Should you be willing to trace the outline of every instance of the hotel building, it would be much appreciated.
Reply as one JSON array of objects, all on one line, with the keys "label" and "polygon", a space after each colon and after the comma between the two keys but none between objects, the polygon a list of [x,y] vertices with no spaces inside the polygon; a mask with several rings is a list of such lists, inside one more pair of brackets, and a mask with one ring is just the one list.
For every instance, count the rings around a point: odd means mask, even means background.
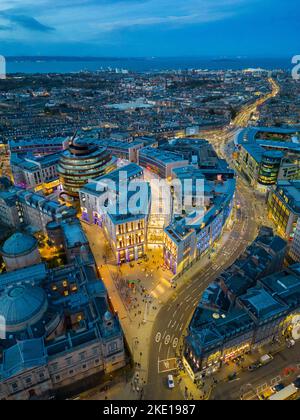
[{"label": "hotel building", "polygon": [[[144,173],[143,168],[135,164],[130,164],[110,173],[108,177],[101,177],[87,183],[80,191],[80,200],[82,216],[82,220],[90,224],[93,224],[103,228],[116,256],[116,260],[118,264],[136,260],[144,256],[146,252],[148,219],[150,210],[151,193],[149,185],[143,179]],[[141,201],[139,211],[134,214],[129,210],[128,205],[134,193],[129,191],[124,201],[121,195],[127,188],[129,183],[135,181],[146,188],[141,193]],[[119,177],[123,177],[121,183]]]}]

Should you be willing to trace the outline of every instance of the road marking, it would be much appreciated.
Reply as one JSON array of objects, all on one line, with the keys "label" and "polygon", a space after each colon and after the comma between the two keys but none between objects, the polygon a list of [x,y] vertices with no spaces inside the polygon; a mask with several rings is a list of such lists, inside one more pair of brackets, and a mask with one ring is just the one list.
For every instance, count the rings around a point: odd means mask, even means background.
[{"label": "road marking", "polygon": [[170,358],[172,359],[158,360],[158,374],[172,371],[177,370],[177,359],[175,358]]},{"label": "road marking", "polygon": [[161,340],[161,334],[159,331],[156,336],[155,340],[158,344]]},{"label": "road marking", "polygon": [[173,344],[173,348],[176,348],[178,345],[179,341],[177,337],[175,339],[174,337]]},{"label": "road marking", "polygon": [[165,339],[165,345],[168,345],[169,344],[171,339],[170,335],[167,335]]}]

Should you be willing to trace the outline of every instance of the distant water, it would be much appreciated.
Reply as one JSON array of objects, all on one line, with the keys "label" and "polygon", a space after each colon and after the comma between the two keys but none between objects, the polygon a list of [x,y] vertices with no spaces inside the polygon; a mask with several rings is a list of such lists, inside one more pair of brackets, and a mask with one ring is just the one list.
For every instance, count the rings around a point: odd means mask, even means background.
[{"label": "distant water", "polygon": [[137,72],[144,72],[168,70],[191,69],[224,70],[232,69],[233,70],[240,70],[248,68],[263,68],[268,70],[279,69],[289,70],[292,67],[291,58],[281,59],[246,58],[226,59],[190,58],[167,58],[113,59],[108,58],[102,59],[84,59],[74,60],[60,58],[56,60],[38,61],[38,59],[29,61],[28,59],[24,60],[15,61],[8,60],[7,69],[7,73],[24,73],[28,74],[41,73],[69,73],[83,71],[97,71],[109,68],[115,69],[116,68],[129,70]]}]

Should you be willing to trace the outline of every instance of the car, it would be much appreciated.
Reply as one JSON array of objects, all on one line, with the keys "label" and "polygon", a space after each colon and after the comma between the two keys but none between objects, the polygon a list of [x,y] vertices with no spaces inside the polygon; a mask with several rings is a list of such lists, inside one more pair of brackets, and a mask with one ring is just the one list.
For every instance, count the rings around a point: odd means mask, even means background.
[{"label": "car", "polygon": [[175,388],[175,384],[173,375],[168,375],[168,382],[167,380],[168,384],[168,388],[171,389]]},{"label": "car", "polygon": [[287,340],[287,347],[290,348],[294,347],[296,344],[296,342],[295,341],[291,339],[292,340]]},{"label": "car", "polygon": [[272,391],[275,393],[282,391],[285,387],[286,386],[282,383],[279,383],[272,387]]},{"label": "car", "polygon": [[261,363],[257,362],[258,363],[255,363],[249,366],[248,369],[249,372],[253,372],[257,370],[262,367]]},{"label": "car", "polygon": [[300,390],[300,376],[293,382],[295,383],[293,383],[296,388]]}]

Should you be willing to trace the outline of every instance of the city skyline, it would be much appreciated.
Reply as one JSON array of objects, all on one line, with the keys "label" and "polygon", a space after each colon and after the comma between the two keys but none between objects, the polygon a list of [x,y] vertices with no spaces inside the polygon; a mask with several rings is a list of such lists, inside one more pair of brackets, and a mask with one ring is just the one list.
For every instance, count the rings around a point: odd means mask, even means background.
[{"label": "city skyline", "polygon": [[3,1],[0,7],[0,26],[1,54],[9,56],[21,55],[94,56],[130,56],[134,57],[157,56],[163,57],[180,56],[252,56],[279,57],[297,54],[297,15],[299,11],[299,3],[292,0],[282,9],[280,0],[230,0],[226,1],[212,0],[165,1],[151,0],[140,1],[134,0],[89,0],[82,2],[74,0],[66,5],[61,1],[24,1],[16,0],[12,2]]}]

